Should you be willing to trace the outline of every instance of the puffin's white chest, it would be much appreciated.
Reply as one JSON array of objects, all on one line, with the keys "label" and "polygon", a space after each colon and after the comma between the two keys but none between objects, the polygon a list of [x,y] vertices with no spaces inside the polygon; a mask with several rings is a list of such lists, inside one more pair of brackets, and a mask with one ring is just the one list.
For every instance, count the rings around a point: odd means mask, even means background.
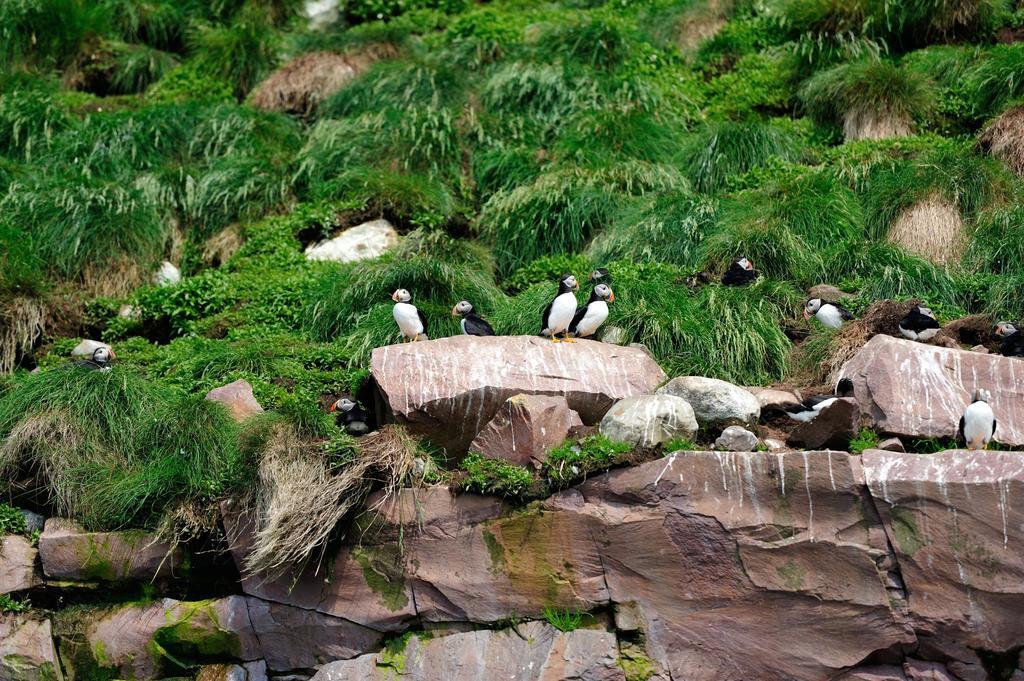
[{"label": "puffin's white chest", "polygon": [[609,309],[607,303],[602,300],[598,300],[592,302],[587,305],[587,310],[577,326],[576,335],[582,337],[593,335],[596,331],[604,322],[607,318],[609,314]]},{"label": "puffin's white chest", "polygon": [[843,321],[842,315],[838,308],[830,304],[823,304],[818,311],[815,316],[824,325],[834,329],[838,329],[842,327]]},{"label": "puffin's white chest", "polygon": [[911,329],[907,329],[901,325],[899,327],[900,334],[911,340],[920,341],[927,341],[934,337],[940,329],[936,328],[930,328],[917,332]]},{"label": "puffin's white chest", "polygon": [[964,437],[969,446],[981,448],[989,442],[993,436],[994,413],[989,405],[985,402],[974,402],[966,408],[964,415]]},{"label": "puffin's white chest", "polygon": [[566,292],[556,297],[553,302],[548,317],[546,330],[551,335],[561,333],[567,330],[575,313],[577,302],[575,295],[571,292]]},{"label": "puffin's white chest", "polygon": [[409,303],[399,302],[394,305],[393,312],[394,319],[403,335],[408,338],[414,338],[423,333],[423,326],[419,318],[417,307]]}]

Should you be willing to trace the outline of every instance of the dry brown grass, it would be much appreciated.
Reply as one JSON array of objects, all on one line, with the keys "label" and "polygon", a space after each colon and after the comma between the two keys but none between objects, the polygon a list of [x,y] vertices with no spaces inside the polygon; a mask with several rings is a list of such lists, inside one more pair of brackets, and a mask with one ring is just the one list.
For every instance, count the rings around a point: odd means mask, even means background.
[{"label": "dry brown grass", "polygon": [[46,329],[46,308],[38,299],[26,297],[15,297],[0,309],[0,374],[12,371],[19,356],[29,352]]},{"label": "dry brown grass", "polygon": [[202,257],[204,263],[213,266],[217,266],[228,261],[233,254],[245,243],[245,239],[240,228],[237,224],[233,224],[206,240],[203,246]]},{"label": "dry brown grass", "polygon": [[733,4],[732,0],[709,0],[686,10],[680,18],[677,27],[677,35],[676,44],[685,53],[694,51],[704,42],[715,36],[727,22],[727,17]]},{"label": "dry brown grass", "polygon": [[388,426],[361,439],[357,458],[339,471],[332,471],[318,444],[300,438],[292,428],[282,424],[276,427],[263,451],[256,490],[249,501],[245,513],[253,519],[254,537],[251,550],[245,561],[244,569],[247,574],[279,574],[291,566],[304,564],[318,551],[322,551],[340,521],[364,501],[372,488],[383,487],[385,493],[377,504],[385,503],[401,485],[412,469],[416,453],[416,442],[399,426]]},{"label": "dry brown grass", "polygon": [[81,290],[87,298],[124,296],[144,283],[149,283],[155,269],[155,265],[147,269],[133,259],[122,257],[107,263],[97,264],[89,263],[84,266],[81,276]]},{"label": "dry brown grass", "polygon": [[912,121],[904,116],[900,116],[884,110],[872,111],[866,111],[855,109],[847,112],[844,117],[843,124],[844,137],[846,141],[866,140],[877,140],[911,135],[913,131]]},{"label": "dry brown grass", "polygon": [[993,120],[983,129],[978,138],[980,144],[988,153],[1004,162],[1018,175],[1024,177],[1024,106],[1016,106],[1009,109]]},{"label": "dry brown grass", "polygon": [[962,219],[956,207],[939,196],[932,196],[915,204],[906,210],[896,219],[889,232],[889,240],[910,252],[938,264],[951,264],[957,262],[962,258],[967,242]]},{"label": "dry brown grass", "polygon": [[250,98],[250,103],[259,109],[306,115],[311,114],[322,101],[336,92],[359,75],[374,61],[396,55],[396,49],[388,44],[379,44],[362,49],[358,52],[343,54],[332,52],[315,52],[302,55],[278,69],[256,87]]}]

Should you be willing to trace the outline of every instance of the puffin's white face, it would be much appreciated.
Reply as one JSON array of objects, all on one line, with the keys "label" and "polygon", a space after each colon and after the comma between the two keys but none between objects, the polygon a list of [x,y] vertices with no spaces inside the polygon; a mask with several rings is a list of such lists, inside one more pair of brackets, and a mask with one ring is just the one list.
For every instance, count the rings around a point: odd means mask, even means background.
[{"label": "puffin's white face", "polygon": [[919,313],[929,317],[935,320],[935,315],[931,309],[927,307],[923,306],[916,306]]},{"label": "puffin's white face", "polygon": [[574,291],[579,289],[579,285],[575,276],[570,274],[563,277],[561,283],[566,287]]},{"label": "puffin's white face", "polygon": [[108,363],[114,356],[112,351],[105,347],[100,347],[95,349],[92,355],[92,361],[99,363]]},{"label": "puffin's white face", "polygon": [[995,328],[995,335],[998,337],[1005,337],[1017,332],[1017,328],[1012,322],[1002,321],[997,324]]},{"label": "puffin's white face", "polygon": [[405,289],[397,289],[392,296],[392,300],[399,303],[407,303],[411,301],[411,295],[409,291]]},{"label": "puffin's white face", "polygon": [[467,301],[463,300],[458,303],[453,307],[452,312],[452,316],[460,316],[472,312],[473,308],[472,304]]},{"label": "puffin's white face", "polygon": [[347,398],[341,398],[334,403],[331,408],[331,411],[340,411],[344,413],[349,411],[355,407],[355,403],[351,400]]},{"label": "puffin's white face", "polygon": [[974,395],[974,401],[988,402],[991,398],[991,394],[988,390],[979,388],[975,390]]},{"label": "puffin's white face", "polygon": [[599,284],[593,288],[595,293],[600,299],[610,302],[614,302],[614,294],[611,288],[605,284]]},{"label": "puffin's white face", "polygon": [[753,266],[752,261],[745,257],[737,261],[737,264],[741,266],[744,269],[749,271],[753,270]]},{"label": "puffin's white face", "polygon": [[599,268],[592,271],[589,276],[590,281],[598,280],[604,278],[608,273],[607,269]]},{"label": "puffin's white face", "polygon": [[822,305],[822,299],[815,298],[807,301],[804,308],[804,317],[808,319],[819,311]]}]

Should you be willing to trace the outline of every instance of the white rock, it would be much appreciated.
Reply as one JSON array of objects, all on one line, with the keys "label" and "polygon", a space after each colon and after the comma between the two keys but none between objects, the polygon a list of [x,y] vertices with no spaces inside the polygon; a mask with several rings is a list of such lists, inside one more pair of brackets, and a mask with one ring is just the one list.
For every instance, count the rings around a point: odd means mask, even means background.
[{"label": "white rock", "polygon": [[309,28],[313,30],[317,30],[325,27],[337,21],[339,17],[339,0],[306,0],[304,7],[304,14],[309,20]]},{"label": "white rock", "polygon": [[660,395],[673,395],[684,399],[690,404],[699,423],[704,426],[754,425],[760,417],[760,406],[758,400],[748,391],[722,380],[697,376],[674,378],[656,392]]},{"label": "white rock", "polygon": [[754,451],[758,442],[758,437],[750,431],[740,426],[728,426],[716,440],[714,444],[716,450],[739,452],[747,452]]},{"label": "white rock", "polygon": [[170,286],[178,283],[181,279],[181,274],[179,269],[172,263],[168,261],[163,261],[160,267],[153,277],[153,283],[159,286]]},{"label": "white rock", "polygon": [[787,445],[783,442],[778,439],[768,438],[762,441],[769,451],[777,451],[784,450],[788,449]]},{"label": "white rock", "polygon": [[123,319],[135,321],[141,318],[141,310],[136,306],[128,304],[122,304],[119,309],[118,316]]},{"label": "white rock", "polygon": [[621,327],[615,326],[608,326],[601,336],[601,341],[607,343],[615,345],[625,345],[627,338],[625,332]]},{"label": "white rock", "polygon": [[103,347],[104,348],[111,349],[109,345],[100,341],[85,339],[73,348],[71,352],[72,357],[84,357],[89,358],[97,348]]},{"label": "white rock", "polygon": [[338,236],[311,246],[306,249],[306,257],[310,260],[326,260],[340,262],[349,262],[376,258],[398,244],[398,233],[386,219],[378,219],[358,225],[344,231]]},{"label": "white rock", "polygon": [[624,399],[616,403],[603,417],[600,424],[600,432],[612,440],[629,443],[633,445],[647,447],[666,442],[674,438],[690,438],[697,432],[698,427],[693,410],[686,400],[670,395],[639,395]]}]

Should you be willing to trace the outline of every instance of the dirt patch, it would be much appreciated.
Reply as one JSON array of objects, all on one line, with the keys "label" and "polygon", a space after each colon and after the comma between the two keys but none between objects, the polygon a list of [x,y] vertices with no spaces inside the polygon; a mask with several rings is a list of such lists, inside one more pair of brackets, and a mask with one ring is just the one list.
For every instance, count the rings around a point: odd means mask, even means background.
[{"label": "dirt patch", "polygon": [[1024,106],[1016,106],[1009,109],[990,122],[979,135],[978,140],[983,149],[993,156],[1003,161],[1019,176],[1024,177]]}]

